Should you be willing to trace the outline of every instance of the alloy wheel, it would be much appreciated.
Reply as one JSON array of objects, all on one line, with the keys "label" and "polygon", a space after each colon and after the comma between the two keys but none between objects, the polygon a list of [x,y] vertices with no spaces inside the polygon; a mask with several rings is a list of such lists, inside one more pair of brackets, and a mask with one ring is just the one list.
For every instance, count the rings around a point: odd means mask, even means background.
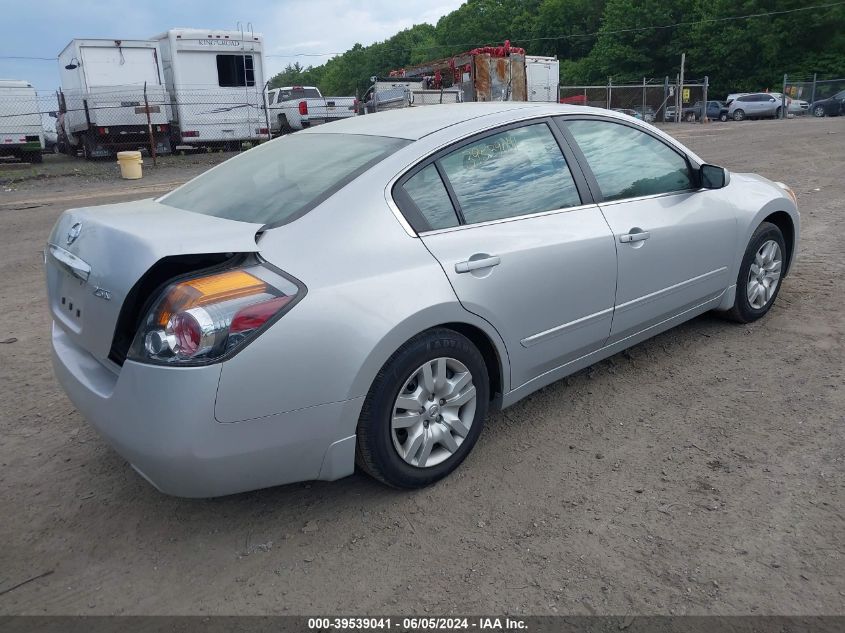
[{"label": "alloy wheel", "polygon": [[765,307],[772,299],[779,284],[782,265],[782,256],[780,247],[776,241],[768,240],[761,245],[757,252],[749,270],[747,285],[747,296],[750,306],[754,309],[759,310]]},{"label": "alloy wheel", "polygon": [[439,464],[455,453],[468,435],[475,416],[477,397],[472,375],[464,364],[453,358],[440,357],[426,362],[415,370],[406,380],[395,401],[392,413],[391,432],[394,447],[398,454],[406,463],[419,468],[427,468]]}]

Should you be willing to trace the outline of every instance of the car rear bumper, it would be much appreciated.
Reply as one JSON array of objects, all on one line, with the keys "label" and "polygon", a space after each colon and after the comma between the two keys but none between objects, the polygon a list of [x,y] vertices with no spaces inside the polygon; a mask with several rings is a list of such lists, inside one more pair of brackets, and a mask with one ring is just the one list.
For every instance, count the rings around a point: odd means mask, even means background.
[{"label": "car rear bumper", "polygon": [[125,362],[118,375],[69,340],[61,328],[54,324],[52,335],[52,361],[57,378],[75,406],[109,444],[152,484],[164,493],[185,497],[212,497],[310,479],[338,479],[354,471],[354,436],[345,437],[343,421],[358,418],[364,397],[321,405],[236,423],[220,423],[214,417],[215,402],[222,364],[203,367],[175,368]]}]

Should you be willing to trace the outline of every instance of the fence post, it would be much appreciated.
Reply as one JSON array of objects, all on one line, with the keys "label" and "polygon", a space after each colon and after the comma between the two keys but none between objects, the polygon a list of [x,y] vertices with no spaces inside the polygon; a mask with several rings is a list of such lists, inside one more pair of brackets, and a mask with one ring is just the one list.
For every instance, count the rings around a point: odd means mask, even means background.
[{"label": "fence post", "polygon": [[813,82],[810,102],[812,106],[812,104],[815,100],[816,89],[817,77],[817,73],[813,73]]},{"label": "fence post", "polygon": [[154,166],[157,166],[156,146],[155,145],[151,122],[150,111],[147,94],[147,83],[145,80],[144,85],[144,100],[148,131],[151,154]]},{"label": "fence post", "polygon": [[612,77],[608,77],[607,98],[607,102],[606,109],[610,109],[611,105],[612,96]]},{"label": "fence post", "polygon": [[272,135],[270,127],[269,106],[267,94],[267,90],[269,86],[270,80],[265,83],[263,90],[262,97],[262,106],[264,110],[265,116],[265,120],[267,132],[267,136],[268,140],[272,140]]},{"label": "fence post", "polygon": [[787,80],[787,74],[785,73],[783,77],[782,95],[781,104],[781,118],[785,120],[787,117],[786,92]]},{"label": "fence post", "polygon": [[664,84],[664,90],[663,94],[664,98],[662,102],[661,108],[659,109],[658,114],[662,113],[662,121],[666,123],[666,105],[668,101],[669,93],[669,77],[665,75]]},{"label": "fence post", "polygon": [[646,79],[647,78],[643,77],[643,81],[642,102],[642,110],[641,112],[642,116],[642,120],[645,120],[646,112]]},{"label": "fence post", "polygon": [[681,117],[681,112],[683,108],[683,90],[685,66],[685,51],[681,56],[680,76],[679,81],[679,87],[680,99],[679,106],[676,111],[676,121],[680,123]]},{"label": "fence post", "polygon": [[704,79],[703,91],[702,112],[700,119],[702,124],[706,123],[708,120],[707,114],[708,104],[708,98],[709,76],[705,76]]},{"label": "fence post", "polygon": [[680,110],[681,98],[680,75],[676,74],[674,102],[675,106],[674,122],[678,123],[680,120]]}]

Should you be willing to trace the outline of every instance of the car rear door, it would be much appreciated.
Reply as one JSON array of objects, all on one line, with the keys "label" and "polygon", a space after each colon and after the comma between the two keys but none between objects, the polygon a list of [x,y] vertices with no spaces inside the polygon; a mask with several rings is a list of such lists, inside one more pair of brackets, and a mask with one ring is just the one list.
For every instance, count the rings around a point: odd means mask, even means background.
[{"label": "car rear door", "polygon": [[730,285],[729,270],[736,247],[736,221],[733,207],[722,202],[716,191],[698,189],[696,176],[686,156],[660,138],[634,124],[595,117],[565,119],[561,122],[588,173],[591,188],[615,236],[619,267],[614,315],[609,343],[616,342],[718,297]]},{"label": "car rear door", "polygon": [[440,152],[410,172],[394,186],[394,199],[420,234],[422,241],[442,266],[463,306],[491,323],[501,335],[507,347],[511,369],[511,383],[514,389],[535,377],[601,347],[609,336],[616,282],[616,256],[613,236],[598,207],[592,201],[583,176],[557,127],[547,118],[496,129],[469,139]]}]

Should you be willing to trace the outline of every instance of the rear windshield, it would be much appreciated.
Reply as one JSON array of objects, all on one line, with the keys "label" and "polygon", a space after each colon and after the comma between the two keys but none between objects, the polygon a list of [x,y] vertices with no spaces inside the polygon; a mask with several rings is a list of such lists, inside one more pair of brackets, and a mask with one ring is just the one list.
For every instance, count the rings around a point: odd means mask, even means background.
[{"label": "rear windshield", "polygon": [[289,135],[261,145],[227,161],[192,180],[159,200],[163,204],[194,212],[233,220],[270,225],[279,225],[296,219],[315,207],[366,170],[410,142],[404,139],[365,135],[308,133]]},{"label": "rear windshield", "polygon": [[316,88],[297,88],[290,90],[279,90],[277,103],[297,99],[320,98],[321,96],[319,92]]}]

